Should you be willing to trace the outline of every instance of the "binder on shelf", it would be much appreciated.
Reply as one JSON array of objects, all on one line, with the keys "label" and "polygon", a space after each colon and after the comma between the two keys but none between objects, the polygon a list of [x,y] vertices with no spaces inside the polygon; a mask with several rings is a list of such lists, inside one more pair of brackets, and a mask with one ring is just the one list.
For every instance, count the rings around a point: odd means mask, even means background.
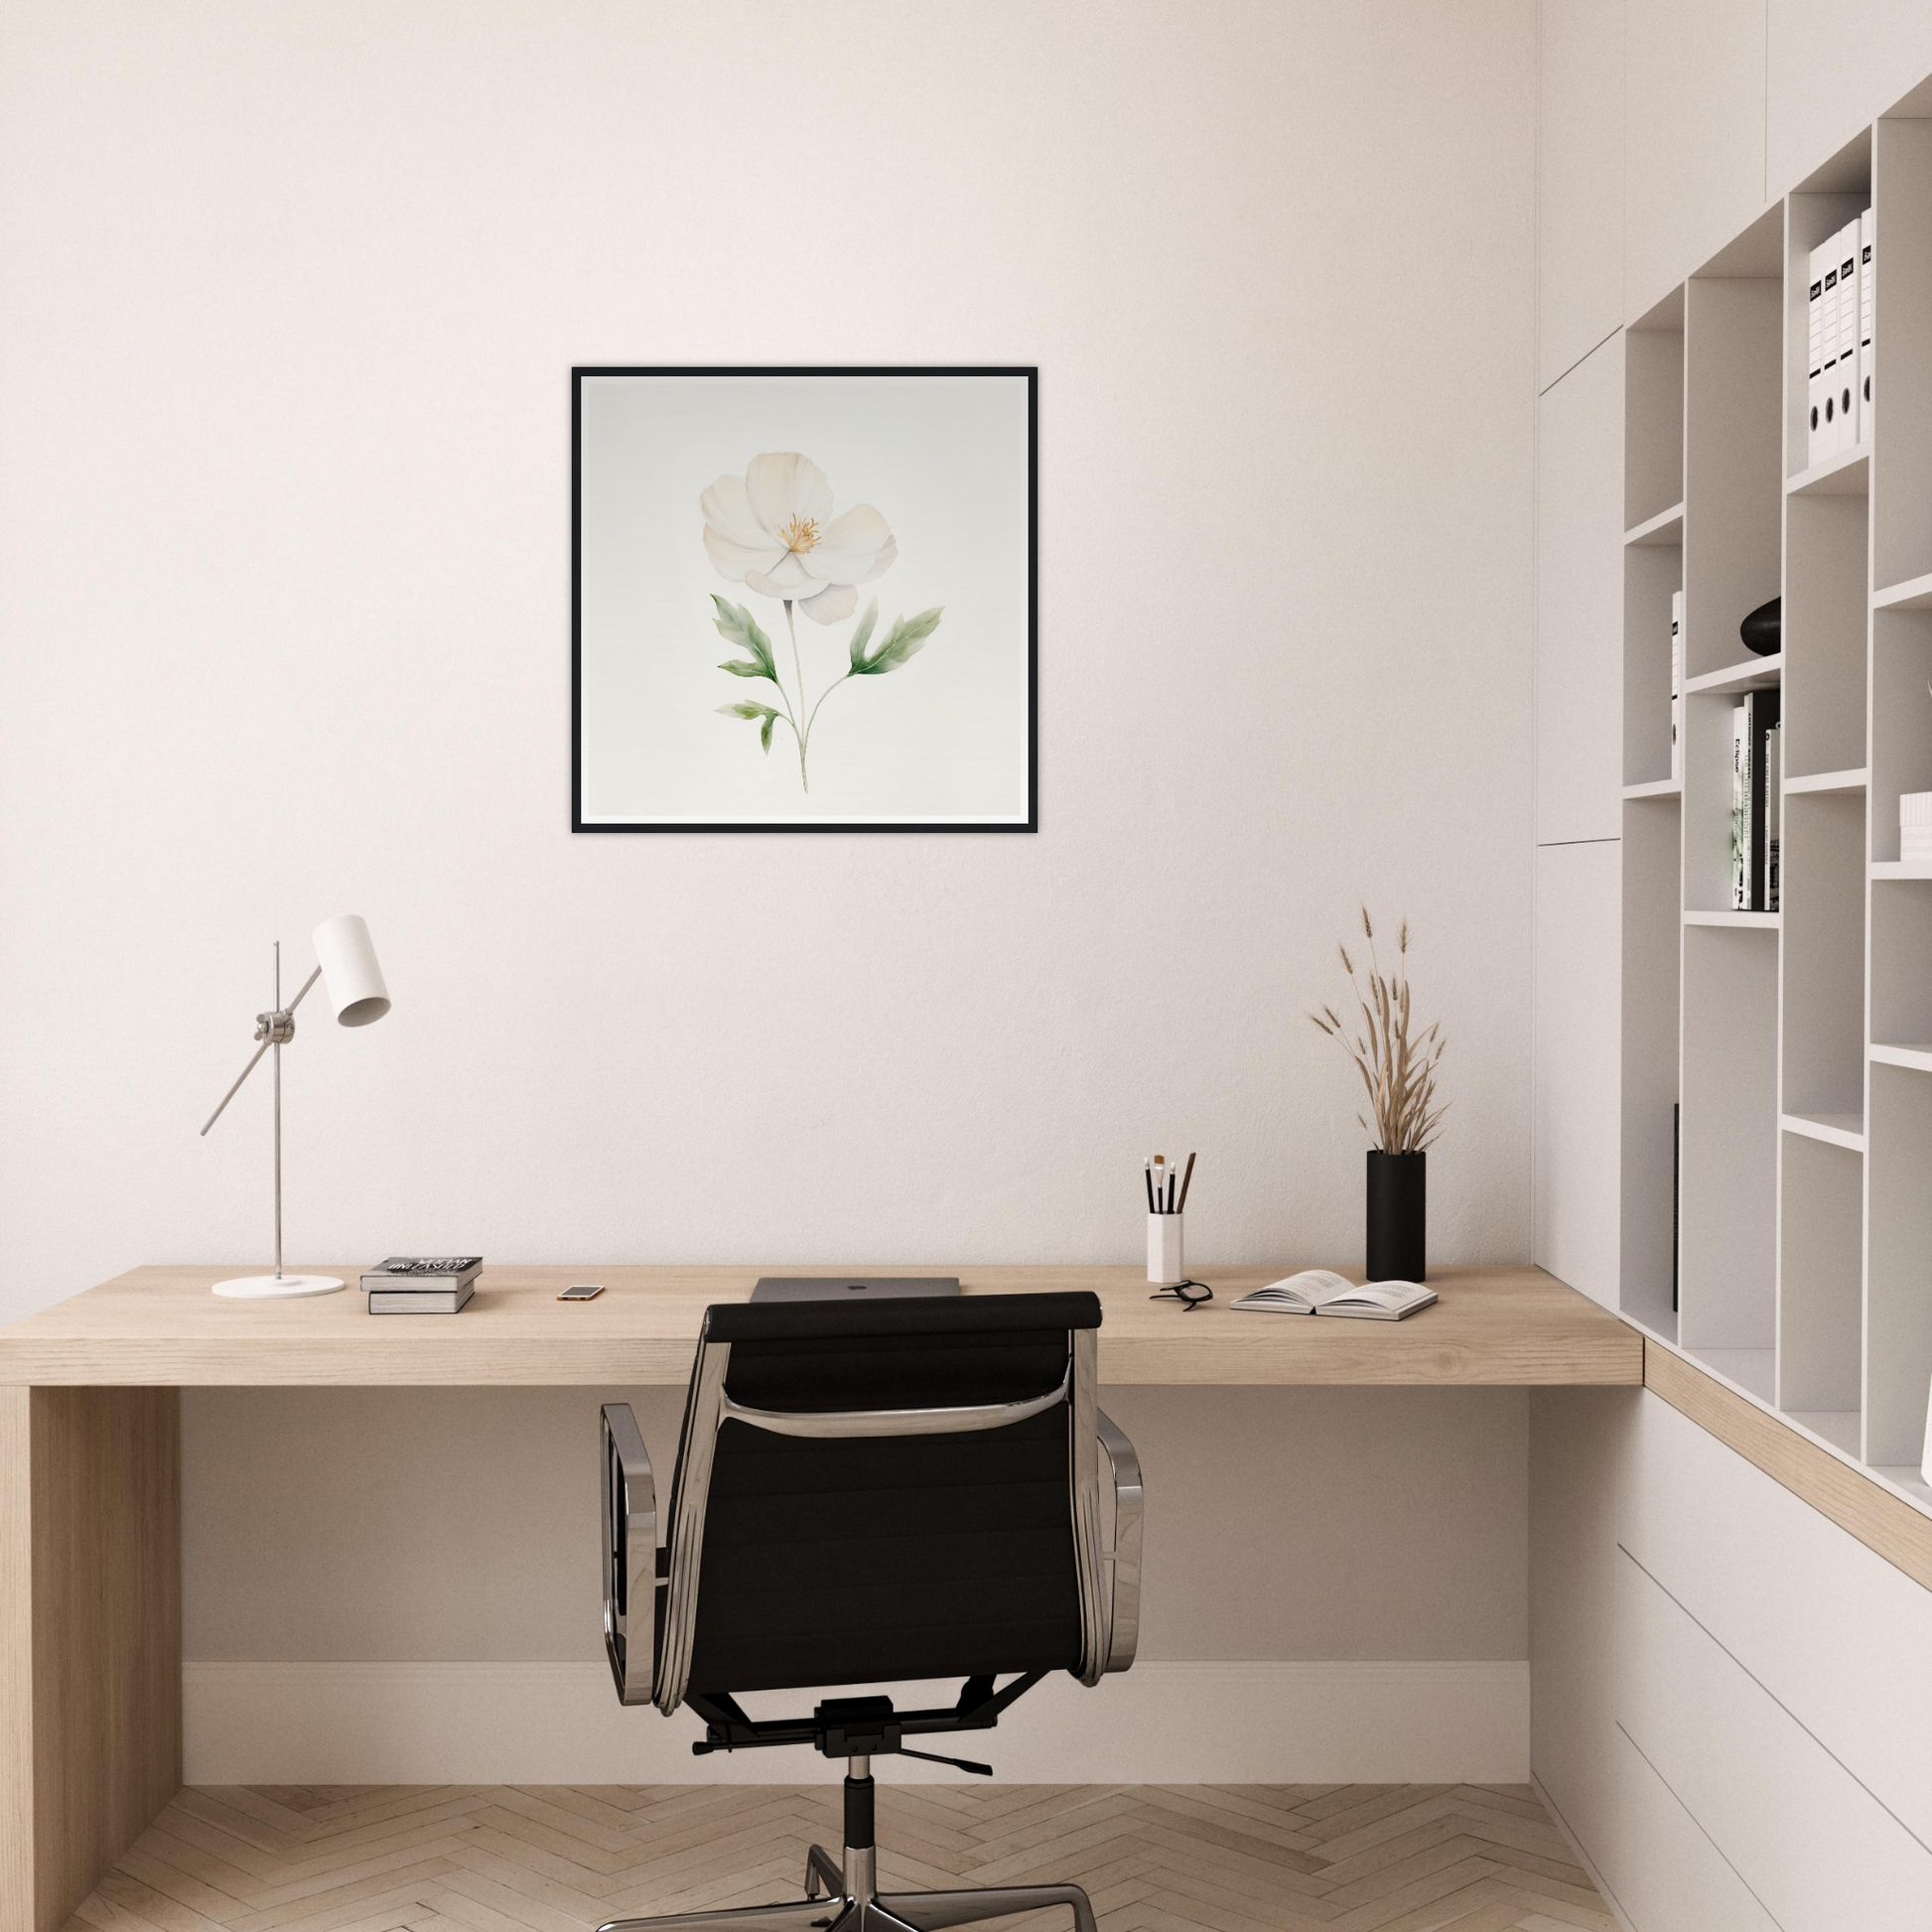
[{"label": "binder on shelf", "polygon": [[1858,358],[1860,322],[1859,289],[1860,222],[1855,218],[1840,231],[1837,244],[1839,309],[1838,349],[1836,398],[1838,409],[1837,451],[1844,454],[1856,448],[1858,437],[1857,407],[1859,395]]},{"label": "binder on shelf", "polygon": [[1830,249],[1828,244],[1821,244],[1810,251],[1808,291],[1807,468],[1817,464],[1825,456],[1826,327],[1825,280]]},{"label": "binder on shelf", "polygon": [[1682,781],[1682,727],[1684,666],[1682,625],[1683,594],[1681,589],[1672,592],[1671,609],[1670,756],[1670,777],[1675,782]]},{"label": "binder on shelf", "polygon": [[1874,288],[1874,210],[1868,207],[1860,216],[1860,269],[1859,282],[1861,319],[1860,365],[1859,442],[1867,443],[1871,436]]},{"label": "binder on shelf", "polygon": [[1774,912],[1780,910],[1781,891],[1781,723],[1773,722],[1766,733],[1763,764],[1764,884],[1763,909]]}]

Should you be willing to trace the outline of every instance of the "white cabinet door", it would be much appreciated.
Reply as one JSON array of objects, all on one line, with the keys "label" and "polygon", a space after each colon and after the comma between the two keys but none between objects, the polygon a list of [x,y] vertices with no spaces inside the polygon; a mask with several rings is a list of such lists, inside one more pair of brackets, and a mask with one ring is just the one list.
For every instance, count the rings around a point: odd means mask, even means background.
[{"label": "white cabinet door", "polygon": [[1751,222],[1767,201],[1765,159],[1766,0],[1627,0],[1625,51],[1625,321],[1634,321]]},{"label": "white cabinet door", "polygon": [[1538,388],[1546,388],[1617,328],[1622,319],[1623,127],[1622,123],[1623,0],[1541,0],[1538,33]]},{"label": "white cabinet door", "polygon": [[1607,841],[1538,848],[1536,859],[1534,1056],[1533,1069],[1533,1259],[1554,1275],[1612,1310],[1619,1304],[1619,1174],[1620,845]]},{"label": "white cabinet door", "polygon": [[1535,837],[1539,844],[1618,837],[1621,829],[1622,676],[1623,359],[1619,336],[1601,345],[1539,399],[1537,430],[1535,711]]}]

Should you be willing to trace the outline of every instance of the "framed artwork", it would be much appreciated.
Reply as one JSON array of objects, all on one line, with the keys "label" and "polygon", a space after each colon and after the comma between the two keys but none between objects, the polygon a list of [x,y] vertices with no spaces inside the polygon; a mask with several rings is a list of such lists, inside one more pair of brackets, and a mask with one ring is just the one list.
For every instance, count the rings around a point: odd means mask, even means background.
[{"label": "framed artwork", "polygon": [[1035,456],[1036,368],[603,367],[573,369],[572,825],[575,832],[741,831],[1033,831],[1036,829]]}]

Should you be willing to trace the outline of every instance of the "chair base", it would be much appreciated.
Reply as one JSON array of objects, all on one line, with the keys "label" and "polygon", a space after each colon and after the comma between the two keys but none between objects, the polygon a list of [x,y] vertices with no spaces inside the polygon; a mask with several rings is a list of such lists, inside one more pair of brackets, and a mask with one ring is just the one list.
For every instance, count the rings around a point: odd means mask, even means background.
[{"label": "chair base", "polygon": [[[843,1867],[821,1847],[813,1845],[808,1856],[805,1899],[768,1905],[610,1921],[599,1932],[939,1932],[1057,1906],[1070,1908],[1076,1932],[1097,1932],[1091,1903],[1083,1889],[1073,1884],[976,1888],[910,1893],[874,1893],[861,1874],[873,1866],[872,1847],[849,1853]],[[849,1885],[844,1872],[850,1867],[855,1881]],[[830,1887],[825,1895],[818,1894],[821,1882]]]}]

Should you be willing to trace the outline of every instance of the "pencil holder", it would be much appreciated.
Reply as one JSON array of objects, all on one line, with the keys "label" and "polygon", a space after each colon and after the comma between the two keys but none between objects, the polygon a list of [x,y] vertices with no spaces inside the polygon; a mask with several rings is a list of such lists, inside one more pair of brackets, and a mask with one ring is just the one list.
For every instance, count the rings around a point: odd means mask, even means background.
[{"label": "pencil holder", "polygon": [[1149,1282],[1163,1287],[1186,1280],[1183,1258],[1183,1214],[1153,1213],[1147,1216],[1147,1262]]}]

